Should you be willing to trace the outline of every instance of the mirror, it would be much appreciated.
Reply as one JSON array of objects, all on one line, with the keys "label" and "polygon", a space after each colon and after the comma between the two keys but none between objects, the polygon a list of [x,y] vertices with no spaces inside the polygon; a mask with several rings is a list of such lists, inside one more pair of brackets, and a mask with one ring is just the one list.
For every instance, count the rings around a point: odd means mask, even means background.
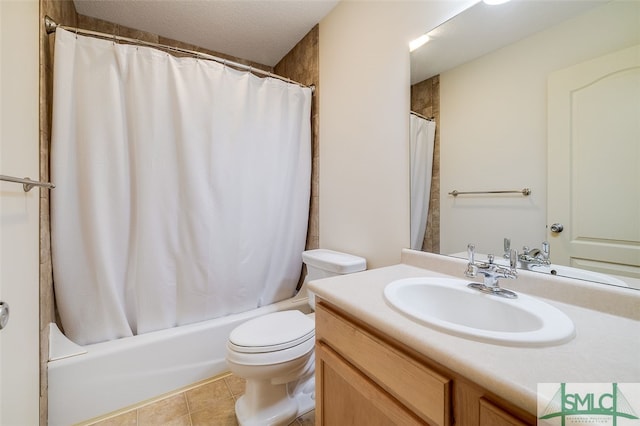
[{"label": "mirror", "polygon": [[[474,242],[478,252],[493,253],[500,259],[504,253],[503,238],[510,238],[511,247],[522,253],[523,246],[538,249],[534,254],[542,252],[542,241],[549,241],[551,267],[538,267],[526,262],[521,265],[533,270],[640,289],[640,253],[638,249],[640,214],[632,214],[628,229],[636,230],[617,239],[615,246],[629,243],[636,248],[628,254],[624,265],[617,270],[596,262],[565,261],[561,255],[568,245],[560,239],[572,233],[566,224],[564,234],[551,232],[550,225],[561,221],[551,215],[555,183],[546,171],[554,165],[547,158],[548,126],[554,120],[548,116],[548,82],[550,77],[576,65],[640,44],[640,3],[632,1],[541,2],[525,0],[514,0],[494,7],[479,2],[430,32],[431,41],[411,53],[411,109],[424,116],[434,117],[436,129],[430,212],[423,250],[446,254],[466,254],[466,243]],[[514,190],[514,194],[476,194],[453,196],[448,193],[455,191],[477,191]],[[619,180],[638,180],[637,170],[619,170]],[[587,218],[589,209],[582,209],[579,219]],[[640,184],[634,184],[635,200],[640,192]],[[523,188],[531,189],[530,195],[522,195]],[[639,141],[636,134],[634,145],[637,154]]]}]

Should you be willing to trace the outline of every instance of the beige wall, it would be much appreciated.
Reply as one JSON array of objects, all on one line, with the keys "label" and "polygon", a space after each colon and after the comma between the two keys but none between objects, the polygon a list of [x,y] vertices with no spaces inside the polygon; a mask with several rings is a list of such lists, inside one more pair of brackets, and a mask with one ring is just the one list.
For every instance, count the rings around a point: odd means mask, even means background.
[{"label": "beige wall", "polygon": [[[638,19],[640,15],[640,3],[614,1],[579,17],[440,75],[441,105],[441,247],[443,253],[465,252],[467,243],[475,242],[478,251],[502,254],[504,237],[510,237],[515,249],[526,245],[539,247],[546,238],[546,93],[547,75],[551,72],[640,42]],[[455,189],[463,191],[509,189],[532,188],[531,197],[460,197],[456,199],[446,194]]]},{"label": "beige wall", "polygon": [[320,151],[320,199],[320,246],[366,257],[369,268],[399,263],[401,249],[409,246],[409,177],[408,130],[410,95],[408,42],[436,26],[460,9],[461,2],[348,2],[340,3],[320,24],[320,76],[322,84],[320,133],[322,140]]}]

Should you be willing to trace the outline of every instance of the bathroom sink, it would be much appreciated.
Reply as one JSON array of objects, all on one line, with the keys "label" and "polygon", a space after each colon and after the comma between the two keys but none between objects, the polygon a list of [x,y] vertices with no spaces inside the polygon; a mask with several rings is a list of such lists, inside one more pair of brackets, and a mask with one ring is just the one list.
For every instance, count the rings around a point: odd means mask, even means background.
[{"label": "bathroom sink", "polygon": [[574,324],[568,316],[558,309],[538,299],[519,293],[517,299],[508,299],[480,292],[467,287],[469,280],[446,278],[421,277],[397,280],[390,283],[384,289],[385,299],[393,308],[417,322],[450,334],[486,342],[512,346],[550,346],[565,343],[571,340],[575,334]]}]

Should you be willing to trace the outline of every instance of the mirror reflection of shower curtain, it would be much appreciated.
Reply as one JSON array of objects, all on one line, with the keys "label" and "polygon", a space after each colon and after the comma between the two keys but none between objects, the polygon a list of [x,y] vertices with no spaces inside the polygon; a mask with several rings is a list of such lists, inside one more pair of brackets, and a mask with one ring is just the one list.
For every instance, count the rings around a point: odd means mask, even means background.
[{"label": "mirror reflection of shower curtain", "polygon": [[422,249],[427,223],[427,219],[429,208],[433,163],[433,159],[435,136],[435,122],[410,114],[410,161],[411,175],[410,179],[411,193],[410,207],[411,211],[410,228],[411,248],[417,250]]},{"label": "mirror reflection of shower curtain", "polygon": [[253,309],[292,296],[300,276],[307,229],[311,166],[310,127],[311,90],[271,78],[264,79],[210,61],[174,57],[157,50],[76,35],[60,29],[56,32],[51,168],[57,191],[51,193],[52,247],[56,301],[66,335],[80,345],[129,336]]}]

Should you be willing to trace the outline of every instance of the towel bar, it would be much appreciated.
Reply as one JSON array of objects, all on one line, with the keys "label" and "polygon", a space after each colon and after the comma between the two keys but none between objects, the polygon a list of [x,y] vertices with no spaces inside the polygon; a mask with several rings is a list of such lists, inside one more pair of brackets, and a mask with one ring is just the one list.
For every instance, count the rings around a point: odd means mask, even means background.
[{"label": "towel bar", "polygon": [[487,191],[469,191],[461,192],[463,191],[453,190],[447,194],[457,197],[458,195],[473,194],[502,194],[519,193],[523,195],[523,196],[527,196],[531,194],[531,190],[529,188],[525,188],[521,190],[509,190]]},{"label": "towel bar", "polygon": [[29,192],[32,188],[36,186],[48,188],[50,189],[55,188],[54,184],[47,182],[34,181],[27,177],[25,178],[18,178],[4,175],[0,175],[0,181],[6,181],[15,183],[19,183],[23,184],[23,188],[25,192]]}]

